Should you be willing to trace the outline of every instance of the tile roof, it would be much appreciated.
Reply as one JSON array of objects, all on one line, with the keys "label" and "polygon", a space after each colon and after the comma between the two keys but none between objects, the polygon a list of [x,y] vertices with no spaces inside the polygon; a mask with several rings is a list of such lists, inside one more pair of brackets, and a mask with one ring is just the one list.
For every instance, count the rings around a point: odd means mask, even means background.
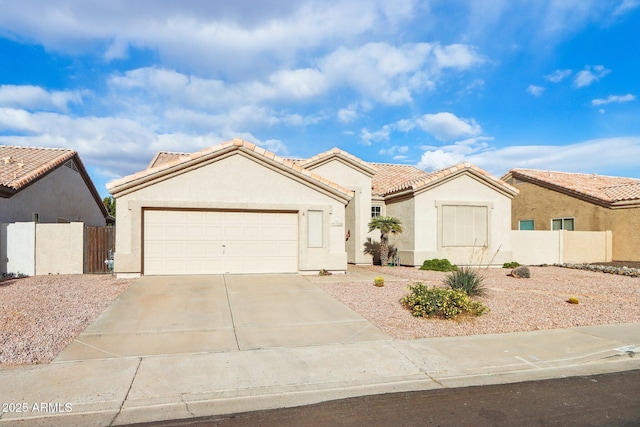
[{"label": "tile roof", "polygon": [[76,156],[78,152],[68,149],[46,148],[15,146],[0,146],[0,185],[7,188],[17,191],[46,174],[60,165]]},{"label": "tile roof", "polygon": [[351,154],[336,147],[306,159],[296,161],[296,163],[303,167],[307,167],[314,164],[337,155],[347,159],[353,163],[361,167],[367,171],[372,174],[375,173],[375,169],[371,163],[366,162],[359,158]]},{"label": "tile roof", "polygon": [[370,163],[376,169],[376,173],[372,179],[372,193],[375,195],[384,195],[392,192],[401,190],[409,187],[413,181],[426,178],[429,174],[422,170],[410,165]]},{"label": "tile roof", "polygon": [[373,165],[381,172],[373,178],[374,194],[386,195],[409,189],[416,191],[433,185],[451,176],[464,171],[470,171],[497,186],[514,195],[518,193],[518,190],[504,181],[494,176],[474,165],[467,162],[463,162],[450,167],[430,172],[425,172],[412,166],[375,164]]},{"label": "tile roof", "polygon": [[189,153],[170,152],[162,151],[157,153],[147,167],[149,169],[167,163],[174,161],[182,157],[189,156]]},{"label": "tile roof", "polygon": [[234,149],[240,149],[254,153],[268,161],[305,177],[309,180],[328,188],[344,197],[351,198],[353,193],[349,190],[329,180],[302,167],[293,160],[283,158],[256,145],[247,141],[237,138],[190,154],[174,153],[164,153],[167,155],[156,155],[149,168],[111,182],[107,184],[107,189],[113,194],[123,191],[161,175],[166,172],[172,172],[199,160]]},{"label": "tile roof", "polygon": [[[324,178],[312,173],[307,169],[324,160],[336,156],[347,159],[372,174],[372,195],[383,196],[411,188],[415,190],[431,185],[446,177],[466,169],[471,170],[500,186],[504,187],[507,191],[516,194],[518,190],[501,180],[489,174],[483,170],[467,162],[433,172],[426,172],[412,165],[376,163],[367,162],[351,154],[336,147],[324,152],[305,159],[288,159],[279,157],[243,140],[235,140],[230,142],[239,141],[263,151],[269,156],[280,159],[280,163],[291,165],[294,169],[299,170],[304,174],[310,173],[322,182],[332,183]],[[107,185],[109,189],[119,185],[121,181],[143,178],[158,170],[162,170],[192,160],[201,153],[208,154],[213,147],[194,154],[171,152],[159,152],[150,163],[146,170]]]},{"label": "tile roof", "polygon": [[79,172],[93,198],[107,220],[112,220],[107,211],[97,190],[94,185],[76,151],[71,149],[15,146],[4,146],[0,147],[0,192],[9,197],[69,161],[73,159],[72,167]]},{"label": "tile roof", "polygon": [[563,190],[575,196],[591,199],[608,204],[614,204],[619,202],[636,201],[640,201],[640,179],[592,174],[573,173],[541,170],[523,169],[513,169],[506,175],[510,175],[514,178],[545,184],[559,190]]}]

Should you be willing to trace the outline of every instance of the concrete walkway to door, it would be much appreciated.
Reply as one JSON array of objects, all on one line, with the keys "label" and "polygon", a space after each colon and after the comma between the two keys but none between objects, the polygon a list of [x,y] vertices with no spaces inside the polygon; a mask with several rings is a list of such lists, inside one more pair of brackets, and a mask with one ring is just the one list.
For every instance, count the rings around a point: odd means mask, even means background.
[{"label": "concrete walkway to door", "polygon": [[78,360],[210,352],[227,352],[254,349],[348,343],[367,341],[391,340],[386,334],[302,276],[292,274],[286,275],[169,276],[165,277],[143,277],[131,286],[92,324],[84,331],[56,358],[56,362]]}]

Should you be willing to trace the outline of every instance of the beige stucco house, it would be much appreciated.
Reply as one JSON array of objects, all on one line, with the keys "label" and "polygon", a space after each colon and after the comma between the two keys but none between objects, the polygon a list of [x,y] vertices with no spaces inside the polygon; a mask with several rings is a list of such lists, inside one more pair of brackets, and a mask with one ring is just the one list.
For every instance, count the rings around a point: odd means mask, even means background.
[{"label": "beige stucco house", "polygon": [[622,261],[640,261],[640,179],[598,175],[526,169],[513,169],[502,178],[520,191],[519,195],[512,201],[512,229],[517,230],[541,230],[612,231],[612,259]]},{"label": "beige stucco house", "polygon": [[447,257],[454,263],[488,262],[491,255],[496,263],[510,259],[510,202],[517,192],[514,188],[467,163],[430,174],[411,166],[369,163],[336,148],[307,159],[284,159],[240,138],[194,153],[158,153],[146,169],[108,184],[108,189],[117,198],[118,210],[115,268],[120,276],[185,274],[316,272],[322,269],[344,273],[348,263],[371,264],[373,258],[366,250],[368,239],[376,239],[375,233],[369,233],[368,224],[373,215],[394,215],[402,220],[405,232],[390,242],[398,248],[402,264],[419,266],[426,258]]},{"label": "beige stucco house", "polygon": [[0,149],[0,223],[30,222],[53,223],[82,222],[90,226],[103,226],[109,217],[100,197],[76,151],[67,149],[41,148],[2,145]]}]

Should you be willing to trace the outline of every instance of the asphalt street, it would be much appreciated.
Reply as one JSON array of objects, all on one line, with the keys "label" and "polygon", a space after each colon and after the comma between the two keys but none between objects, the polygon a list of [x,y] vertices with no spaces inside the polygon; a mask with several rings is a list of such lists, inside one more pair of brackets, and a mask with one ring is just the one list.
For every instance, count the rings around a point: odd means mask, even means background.
[{"label": "asphalt street", "polygon": [[294,426],[298,427],[353,426],[544,426],[640,426],[640,370],[625,372],[496,385],[377,395],[331,401],[305,406],[148,424],[136,424],[136,426],[199,426],[239,427],[244,426]]}]

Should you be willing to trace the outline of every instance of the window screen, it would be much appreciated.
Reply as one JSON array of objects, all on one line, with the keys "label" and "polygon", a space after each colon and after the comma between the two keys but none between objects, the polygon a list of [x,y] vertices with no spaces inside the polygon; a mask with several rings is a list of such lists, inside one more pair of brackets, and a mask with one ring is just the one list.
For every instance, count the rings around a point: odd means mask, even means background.
[{"label": "window screen", "polygon": [[484,206],[472,206],[442,205],[442,246],[484,246],[488,244],[488,209]]},{"label": "window screen", "polygon": [[313,248],[318,248],[323,247],[323,211],[308,211],[308,247]]}]

